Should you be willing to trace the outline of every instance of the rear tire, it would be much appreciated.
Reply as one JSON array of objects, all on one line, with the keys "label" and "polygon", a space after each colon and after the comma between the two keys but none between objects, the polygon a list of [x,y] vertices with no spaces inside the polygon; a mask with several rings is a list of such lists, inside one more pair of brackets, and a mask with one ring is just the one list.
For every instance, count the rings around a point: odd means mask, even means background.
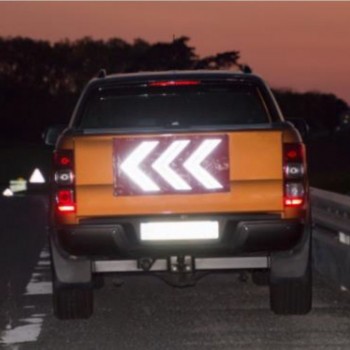
[{"label": "rear tire", "polygon": [[92,315],[93,311],[93,290],[90,288],[74,286],[59,286],[54,282],[53,291],[53,305],[54,313],[57,318],[62,320],[77,319],[87,319]]},{"label": "rear tire", "polygon": [[67,273],[68,270],[72,275],[72,271],[79,276],[79,268],[86,274],[86,269],[84,265],[82,270],[80,265],[75,266],[69,263],[60,256],[52,240],[50,240],[51,262],[52,282],[53,294],[52,299],[54,315],[59,319],[63,320],[80,319],[87,319],[93,314],[93,284],[89,282],[83,283],[74,282],[74,278],[68,283],[62,282],[57,278],[56,271],[61,273],[62,271]]},{"label": "rear tire", "polygon": [[301,315],[306,314],[312,309],[312,280],[311,263],[309,262],[304,276],[300,278],[286,279],[273,283],[270,282],[270,305],[273,312],[280,315]]}]

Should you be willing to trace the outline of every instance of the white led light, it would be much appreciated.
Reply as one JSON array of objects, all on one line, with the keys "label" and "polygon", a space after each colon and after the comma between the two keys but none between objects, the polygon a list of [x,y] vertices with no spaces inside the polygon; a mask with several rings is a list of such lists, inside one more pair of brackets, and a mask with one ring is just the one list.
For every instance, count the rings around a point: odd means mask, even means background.
[{"label": "white led light", "polygon": [[69,169],[64,169],[56,172],[54,178],[55,178],[55,182],[60,185],[69,185],[73,184],[74,178],[73,172]]},{"label": "white led light", "polygon": [[180,240],[194,240],[219,239],[219,225],[217,221],[189,221],[187,222],[163,222],[141,223],[140,231],[141,235],[141,240],[147,241]]},{"label": "white led light", "polygon": [[164,152],[152,165],[153,169],[157,171],[161,175],[163,179],[171,185],[174,189],[179,190],[191,190],[191,187],[177,174],[170,168],[170,165],[174,160],[187,146],[191,142],[188,140],[179,140],[173,142]]},{"label": "white led light", "polygon": [[285,173],[287,178],[290,179],[299,179],[303,177],[304,173],[304,168],[303,164],[297,163],[290,163],[285,166]]},{"label": "white led light", "polygon": [[184,166],[188,172],[190,172],[192,176],[196,178],[205,188],[210,189],[219,189],[223,187],[216,179],[212,176],[200,165],[217,146],[221,143],[221,139],[212,139],[203,141],[196,151],[185,161]]},{"label": "white led light", "polygon": [[300,197],[304,196],[305,193],[303,184],[301,183],[287,183],[286,186],[286,196],[289,197]]},{"label": "white led light", "polygon": [[159,141],[144,141],[131,153],[121,165],[120,167],[123,172],[137,185],[145,192],[155,192],[160,190],[159,186],[153,181],[139,168],[139,164],[152,152],[159,143]]}]

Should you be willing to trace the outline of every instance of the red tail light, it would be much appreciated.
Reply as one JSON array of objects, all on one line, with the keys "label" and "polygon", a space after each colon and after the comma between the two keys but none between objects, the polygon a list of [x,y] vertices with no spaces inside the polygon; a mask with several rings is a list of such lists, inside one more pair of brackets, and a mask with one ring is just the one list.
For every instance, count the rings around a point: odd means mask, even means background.
[{"label": "red tail light", "polygon": [[74,188],[74,154],[72,150],[58,150],[54,155],[54,160],[55,168],[54,179],[57,190],[56,191],[56,208],[58,212],[62,214],[67,213],[72,213],[76,212],[76,208]]},{"label": "red tail light", "polygon": [[74,194],[73,190],[69,190],[63,189],[65,190],[58,190],[57,195],[56,202],[57,200],[57,208],[59,212],[71,213],[75,212],[76,208],[76,205],[74,201]]},{"label": "red tail light", "polygon": [[304,155],[304,145],[300,143],[285,143],[284,146],[284,163],[303,163]]},{"label": "red tail light", "polygon": [[305,152],[304,145],[300,143],[285,143],[283,149],[283,158],[284,180],[284,206],[289,207],[302,207],[304,203],[305,199],[305,164],[304,160],[305,156]]},{"label": "red tail light", "polygon": [[54,159],[55,167],[58,168],[69,168],[73,169],[74,165],[73,152],[72,150],[58,150],[60,151],[56,151],[54,155]]},{"label": "red tail light", "polygon": [[304,201],[304,199],[302,198],[295,198],[291,199],[289,198],[285,198],[285,206],[292,207],[298,207],[302,205]]},{"label": "red tail light", "polygon": [[178,86],[188,86],[199,85],[200,83],[200,81],[194,80],[176,80],[172,81],[158,81],[149,83],[148,85],[152,87],[159,87]]}]

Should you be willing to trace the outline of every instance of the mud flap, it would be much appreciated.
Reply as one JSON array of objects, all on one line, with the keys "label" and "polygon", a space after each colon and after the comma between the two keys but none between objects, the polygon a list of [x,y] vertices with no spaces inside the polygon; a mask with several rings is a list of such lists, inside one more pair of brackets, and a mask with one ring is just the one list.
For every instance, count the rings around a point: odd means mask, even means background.
[{"label": "mud flap", "polygon": [[67,258],[62,255],[57,247],[56,243],[51,236],[49,239],[51,254],[52,268],[56,279],[59,283],[68,285],[73,284],[88,285],[92,284],[92,265],[90,260],[84,260],[80,259],[75,260]]},{"label": "mud flap", "polygon": [[270,259],[270,281],[273,283],[286,279],[298,279],[303,278],[307,274],[310,267],[311,261],[311,228],[307,226],[304,230],[304,234],[302,239],[296,248],[292,250],[284,252],[280,252],[271,254]]}]

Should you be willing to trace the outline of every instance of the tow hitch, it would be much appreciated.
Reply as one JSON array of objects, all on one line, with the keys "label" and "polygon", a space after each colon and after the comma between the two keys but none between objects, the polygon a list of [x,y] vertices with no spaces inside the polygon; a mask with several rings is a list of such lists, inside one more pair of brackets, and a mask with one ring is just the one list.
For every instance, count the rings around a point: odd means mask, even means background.
[{"label": "tow hitch", "polygon": [[201,273],[195,272],[195,259],[191,256],[172,256],[167,259],[168,267],[168,271],[171,273],[157,275],[170,285],[177,287],[187,287],[194,286],[199,278],[200,278],[206,274],[202,272]]},{"label": "tow hitch", "polygon": [[170,272],[180,274],[188,274],[193,273],[193,272],[195,268],[195,262],[193,257],[189,256],[171,256],[168,260],[168,267]]}]

